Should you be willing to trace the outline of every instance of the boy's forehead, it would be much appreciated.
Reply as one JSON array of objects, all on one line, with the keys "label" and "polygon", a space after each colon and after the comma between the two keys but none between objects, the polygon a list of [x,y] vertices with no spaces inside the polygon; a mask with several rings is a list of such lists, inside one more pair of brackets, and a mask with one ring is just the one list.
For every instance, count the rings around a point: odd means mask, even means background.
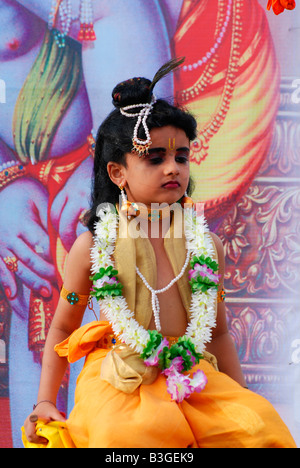
[{"label": "boy's forehead", "polygon": [[179,142],[185,143],[189,142],[189,140],[185,132],[181,129],[176,127],[170,126],[164,126],[166,127],[157,128],[153,128],[150,132],[150,133],[152,144],[150,147],[152,147],[157,144],[162,143],[164,143],[165,147],[168,147],[169,143],[170,140],[174,141],[174,139]]}]

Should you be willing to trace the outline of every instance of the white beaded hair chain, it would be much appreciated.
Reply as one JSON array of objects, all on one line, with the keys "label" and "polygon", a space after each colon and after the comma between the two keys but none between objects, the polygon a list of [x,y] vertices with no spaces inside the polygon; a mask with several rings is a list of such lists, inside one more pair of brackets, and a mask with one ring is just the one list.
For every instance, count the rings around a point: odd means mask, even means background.
[{"label": "white beaded hair chain", "polygon": [[[143,103],[130,105],[120,108],[121,114],[127,117],[138,117],[137,122],[134,129],[133,136],[133,144],[135,148],[141,155],[145,152],[147,152],[147,150],[151,144],[151,140],[150,133],[146,121],[156,101],[155,95],[152,95],[151,103]],[[140,140],[138,137],[138,130],[141,122],[144,128],[146,136],[146,140]],[[140,107],[143,109],[136,113],[126,112],[131,109],[140,108]]]}]

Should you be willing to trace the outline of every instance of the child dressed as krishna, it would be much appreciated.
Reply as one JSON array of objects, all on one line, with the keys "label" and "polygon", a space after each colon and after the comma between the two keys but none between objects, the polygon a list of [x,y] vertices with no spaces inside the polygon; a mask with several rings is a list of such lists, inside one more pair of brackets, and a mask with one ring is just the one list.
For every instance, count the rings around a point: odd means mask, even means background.
[{"label": "child dressed as krishna", "polygon": [[[23,428],[25,446],[47,444],[47,429],[56,424],[69,433],[69,445],[81,448],[95,447],[110,448],[197,448],[230,448],[296,447],[287,427],[269,402],[247,389],[235,349],[226,325],[223,284],[224,268],[223,247],[218,237],[209,231],[200,206],[187,196],[192,190],[189,168],[190,143],[196,138],[196,121],[190,113],[154,96],[153,89],[158,81],[181,64],[182,60],[173,60],[161,67],[152,81],[145,78],[133,78],[117,85],[112,93],[115,108],[101,124],[96,139],[92,201],[87,220],[89,230],[78,237],[69,254],[61,295],[46,343],[38,399]],[[85,356],[85,364],[77,382],[74,407],[66,421],[56,407],[57,394],[68,363],[73,362]],[[90,296],[96,297],[100,306],[100,318],[91,323],[80,326]]]}]

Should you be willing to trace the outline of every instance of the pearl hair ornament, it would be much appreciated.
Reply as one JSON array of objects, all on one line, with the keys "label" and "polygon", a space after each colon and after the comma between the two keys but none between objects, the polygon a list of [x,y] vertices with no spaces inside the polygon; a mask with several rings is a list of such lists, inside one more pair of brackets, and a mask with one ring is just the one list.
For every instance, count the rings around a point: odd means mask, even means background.
[{"label": "pearl hair ornament", "polygon": [[[149,130],[147,126],[147,119],[151,112],[156,101],[156,97],[153,95],[150,103],[144,103],[129,105],[124,107],[120,109],[121,114],[127,117],[133,118],[138,117],[137,122],[134,129],[133,136],[133,150],[139,154],[139,157],[141,157],[148,153],[149,148],[151,144],[151,139]],[[146,140],[142,140],[138,138],[138,131],[141,124],[142,124],[146,135]],[[135,113],[128,112],[126,111],[134,109],[142,107],[140,111]]]}]

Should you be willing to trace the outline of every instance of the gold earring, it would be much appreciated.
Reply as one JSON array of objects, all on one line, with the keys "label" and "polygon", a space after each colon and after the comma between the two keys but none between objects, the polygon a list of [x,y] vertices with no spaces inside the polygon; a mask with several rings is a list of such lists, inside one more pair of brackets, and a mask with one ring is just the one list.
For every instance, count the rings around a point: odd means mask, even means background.
[{"label": "gold earring", "polygon": [[137,204],[133,202],[128,201],[126,197],[126,195],[124,191],[124,187],[121,185],[120,184],[119,188],[121,191],[122,202],[121,211],[123,213],[129,218],[127,219],[131,219],[132,216],[137,216],[139,212]]},{"label": "gold earring", "polygon": [[193,199],[187,195],[186,191],[185,194],[183,198],[181,200],[181,206],[184,208],[192,208],[194,205]]}]

